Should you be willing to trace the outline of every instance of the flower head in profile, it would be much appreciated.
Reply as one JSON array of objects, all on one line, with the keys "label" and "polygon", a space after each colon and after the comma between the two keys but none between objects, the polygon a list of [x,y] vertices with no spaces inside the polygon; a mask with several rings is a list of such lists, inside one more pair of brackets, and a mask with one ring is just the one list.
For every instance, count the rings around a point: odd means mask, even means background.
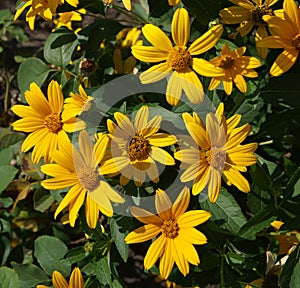
[{"label": "flower head in profile", "polygon": [[87,111],[91,108],[92,102],[95,99],[92,97],[87,95],[87,94],[82,86],[83,85],[79,85],[79,93],[70,92],[70,97],[69,97],[65,99],[64,109],[63,114],[62,114],[65,119],[69,119],[73,117],[75,117],[82,114],[82,113]]},{"label": "flower head in profile", "polygon": [[190,20],[187,10],[183,8],[178,8],[175,13],[172,20],[172,37],[175,44],[174,46],[166,34],[159,28],[151,24],[147,24],[142,28],[143,36],[154,46],[132,46],[132,53],[136,58],[142,61],[151,63],[162,62],[162,63],[155,65],[141,74],[140,79],[143,84],[147,84],[156,82],[167,77],[169,73],[173,71],[167,85],[166,98],[169,104],[174,105],[178,105],[183,90],[191,103],[198,104],[203,101],[204,97],[203,87],[197,75],[193,70],[204,76],[220,76],[224,75],[223,70],[213,65],[209,62],[201,58],[196,58],[195,56],[202,54],[211,49],[218,41],[223,31],[222,25],[216,25],[197,39],[187,48],[188,41],[190,36]]},{"label": "flower head in profile", "polygon": [[[132,9],[131,0],[122,0],[124,7],[129,11]],[[109,5],[113,3],[113,0],[103,0],[103,2],[107,5]]]},{"label": "flower head in profile", "polygon": [[241,145],[251,130],[250,125],[246,124],[240,127],[236,128],[241,119],[241,115],[236,114],[226,121],[225,116],[223,116],[223,105],[220,105],[215,113],[208,113],[206,117],[206,129],[198,116],[194,113],[193,117],[186,113],[182,114],[187,129],[196,144],[193,148],[185,149],[175,152],[174,157],[190,166],[183,172],[180,179],[184,182],[194,181],[192,191],[194,195],[199,194],[208,184],[208,195],[211,202],[215,202],[220,192],[221,182],[221,175],[228,185],[234,185],[243,192],[250,192],[250,186],[247,180],[240,172],[244,172],[247,170],[246,166],[254,165],[257,161],[257,157],[253,153],[257,147],[257,143],[253,143]]},{"label": "flower head in profile", "polygon": [[[267,28],[267,24],[264,20],[263,15],[274,15],[271,6],[275,4],[279,0],[242,0],[244,1],[236,0],[228,0],[232,3],[236,5],[225,8],[220,11],[220,16],[222,24],[240,24],[240,26],[236,29],[240,32],[241,36],[245,36],[252,31],[254,27],[256,28],[255,37],[256,42],[268,36]],[[257,46],[257,51],[260,57],[265,58],[267,54],[268,49]]]},{"label": "flower head in profile", "polygon": [[249,56],[243,56],[246,50],[246,47],[241,47],[231,51],[228,45],[225,42],[222,47],[221,55],[214,58],[209,61],[216,66],[221,68],[224,72],[224,76],[214,77],[210,83],[209,90],[213,90],[222,82],[227,95],[231,94],[234,82],[237,87],[242,93],[246,93],[247,87],[246,81],[243,76],[253,78],[257,77],[259,75],[252,69],[260,66],[260,62],[257,58]]},{"label": "flower head in profile", "polygon": [[[53,16],[56,12],[58,5],[62,4],[66,1],[62,0],[22,0],[23,4],[18,6],[17,9],[14,19],[15,20],[20,16],[27,7],[30,7],[26,15],[26,20],[28,23],[31,30],[34,30],[34,24],[36,16],[38,15],[45,19],[47,21],[51,21]],[[78,0],[66,0],[69,4],[75,7],[77,7],[77,6],[79,2]]]},{"label": "flower head in profile", "polygon": [[[84,280],[82,276],[82,274],[79,268],[77,267],[73,269],[73,270],[70,277],[69,284],[61,273],[57,271],[54,271],[52,274],[52,283],[54,287],[55,288],[84,288]],[[48,286],[42,285],[37,285],[36,288],[49,288]]]},{"label": "flower head in profile", "polygon": [[267,16],[262,17],[267,24],[272,35],[258,42],[257,45],[261,47],[276,48],[282,48],[284,49],[281,54],[277,57],[270,69],[270,74],[274,76],[279,76],[287,71],[295,64],[299,54],[300,48],[300,10],[294,0],[284,0],[283,5],[283,9],[284,19],[276,16]]},{"label": "flower head in profile", "polygon": [[133,124],[127,116],[119,112],[114,113],[117,124],[110,120],[107,121],[108,130],[111,141],[111,158],[104,162],[100,168],[102,174],[110,174],[121,173],[120,180],[120,184],[124,186],[133,178],[136,186],[140,186],[145,182],[147,174],[155,184],[159,181],[159,174],[157,166],[155,162],[156,161],[164,165],[174,165],[175,161],[171,155],[159,147],[165,147],[175,144],[177,140],[175,136],[159,132],[160,126],[162,120],[162,116],[155,116],[149,122],[149,108],[143,105],[136,114]]},{"label": "flower head in profile", "polygon": [[111,202],[119,203],[123,203],[124,199],[117,192],[113,190],[107,182],[100,178],[98,163],[102,161],[107,147],[108,139],[107,135],[98,136],[98,142],[93,146],[86,131],[81,131],[79,135],[79,144],[80,152],[68,141],[62,142],[58,150],[51,154],[56,164],[46,164],[41,166],[41,170],[44,174],[54,177],[42,181],[42,186],[47,189],[52,190],[56,190],[71,187],[59,205],[55,213],[55,218],[64,209],[69,205],[69,215],[70,225],[74,227],[78,212],[85,200],[85,212],[87,224],[92,228],[96,227],[99,216],[99,211],[109,217],[113,216],[113,208]]},{"label": "flower head in profile", "polygon": [[190,191],[186,186],[181,192],[173,204],[173,206],[167,194],[162,189],[157,189],[155,197],[155,205],[158,216],[143,209],[134,206],[130,209],[133,216],[146,225],[139,228],[128,234],[125,239],[126,243],[129,244],[144,242],[157,237],[152,243],[144,259],[144,266],[148,271],[156,262],[160,258],[159,268],[161,277],[167,279],[175,263],[178,267],[181,273],[185,276],[189,273],[189,263],[197,266],[200,262],[199,257],[193,244],[200,245],[207,243],[207,239],[204,234],[193,228],[199,225],[206,221],[211,217],[210,213],[203,210],[193,210],[186,212],[190,199]]},{"label": "flower head in profile", "polygon": [[48,163],[53,161],[51,154],[51,152],[57,150],[59,142],[64,141],[67,137],[67,132],[73,132],[84,128],[85,124],[81,120],[74,118],[64,118],[61,114],[63,106],[64,97],[60,86],[56,81],[52,80],[48,87],[48,100],[46,99],[41,90],[36,83],[31,83],[30,90],[25,92],[25,98],[29,106],[21,105],[15,105],[12,107],[12,111],[23,119],[15,121],[12,125],[15,130],[30,133],[22,144],[22,151],[26,152],[34,147],[32,154],[32,162],[37,163],[44,157],[45,162]]}]

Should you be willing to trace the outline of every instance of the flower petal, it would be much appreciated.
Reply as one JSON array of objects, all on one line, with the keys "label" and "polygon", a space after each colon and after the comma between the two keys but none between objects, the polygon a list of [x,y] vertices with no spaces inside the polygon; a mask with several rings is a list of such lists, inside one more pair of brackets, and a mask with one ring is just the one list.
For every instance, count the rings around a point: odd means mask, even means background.
[{"label": "flower petal", "polygon": [[180,228],[193,228],[191,227],[197,226],[208,220],[211,216],[212,215],[208,212],[203,210],[192,210],[183,214],[178,218],[177,222]]},{"label": "flower petal", "polygon": [[67,282],[61,273],[55,270],[52,274],[52,282],[54,286],[54,288],[69,288],[69,286]]},{"label": "flower petal", "polygon": [[149,117],[149,110],[148,106],[144,105],[137,111],[135,118],[134,123],[135,130],[137,131],[138,135],[147,124]]},{"label": "flower petal", "polygon": [[181,73],[180,75],[177,71],[174,71],[169,80],[167,86],[166,95],[166,99],[169,104],[173,106],[177,106],[181,98],[182,94],[182,89],[183,89],[180,77]]},{"label": "flower petal", "polygon": [[174,14],[172,21],[172,35],[173,39],[177,46],[185,46],[188,42],[190,34],[190,22],[189,15],[186,9],[182,8],[178,8]]},{"label": "flower petal", "polygon": [[84,281],[80,270],[77,266],[73,271],[70,277],[69,284],[69,288],[84,288]]},{"label": "flower petal", "polygon": [[157,211],[159,215],[163,220],[167,220],[171,219],[172,213],[171,215],[172,204],[169,197],[165,191],[160,189],[158,189],[156,190],[155,201],[155,206]]},{"label": "flower petal", "polygon": [[156,82],[161,80],[165,78],[171,72],[172,68],[170,67],[165,63],[161,63],[150,68],[144,72],[143,71],[140,75],[140,80],[142,84],[147,84]]},{"label": "flower petal", "polygon": [[132,51],[132,55],[139,60],[145,62],[152,63],[159,62],[167,60],[168,57],[168,53],[160,50],[158,48],[150,46],[144,46],[136,45],[131,47]]},{"label": "flower petal", "polygon": [[157,161],[162,164],[167,165],[175,165],[175,161],[171,155],[169,153],[162,149],[158,147],[154,146],[151,147],[152,150],[150,154],[151,157],[156,161]]},{"label": "flower petal", "polygon": [[230,6],[232,7],[228,7],[221,10],[219,14],[221,23],[226,24],[238,24],[250,18],[251,16],[251,11],[248,9],[243,7],[235,6]]},{"label": "flower petal", "polygon": [[179,237],[183,239],[185,241],[192,244],[202,245],[207,243],[207,239],[205,235],[199,231],[194,228],[185,228],[179,231]]},{"label": "flower petal", "polygon": [[159,217],[156,215],[141,208],[135,206],[131,206],[130,209],[131,214],[138,220],[143,223],[146,224],[154,224],[158,226],[162,224],[163,220]]},{"label": "flower petal", "polygon": [[174,203],[172,207],[172,213],[173,219],[176,219],[184,213],[188,207],[190,200],[190,191],[188,187],[184,187],[178,196]]},{"label": "flower petal", "polygon": [[233,184],[235,186],[240,190],[243,192],[247,192],[246,193],[250,191],[250,186],[248,182],[242,174],[238,171],[233,168],[230,167],[226,169],[223,172],[224,175],[227,180],[227,184],[229,185]]},{"label": "flower petal", "polygon": [[166,239],[164,236],[160,236],[151,244],[144,259],[144,266],[146,270],[148,270],[155,264],[159,257],[161,257],[161,256],[165,249],[165,245]]},{"label": "flower petal", "polygon": [[62,110],[63,106],[64,99],[61,87],[60,86],[57,81],[52,80],[49,85],[48,87],[48,91],[47,91],[49,103],[52,112],[55,113],[60,114]]},{"label": "flower petal", "polygon": [[125,238],[125,242],[128,244],[139,243],[147,241],[152,239],[158,235],[161,231],[160,227],[152,224],[148,224],[134,230],[134,231],[128,234]]},{"label": "flower petal", "polygon": [[[188,244],[189,243],[184,243],[184,241],[181,241],[180,237],[176,237],[170,241],[172,252],[174,259],[174,260],[178,267],[180,272],[185,276],[189,273],[189,265],[185,255],[188,251],[187,246],[183,246],[184,244]],[[183,251],[184,249],[184,253]]]},{"label": "flower petal", "polygon": [[160,257],[160,262],[159,266],[160,274],[163,279],[167,279],[174,265],[174,259],[173,254],[172,243],[171,243],[173,240],[169,238],[166,238],[165,245],[165,249],[161,258]]},{"label": "flower petal", "polygon": [[85,211],[86,221],[88,225],[91,229],[95,229],[97,225],[99,218],[99,209],[97,204],[92,199],[89,195],[89,193],[87,193],[86,201],[85,206]]},{"label": "flower petal", "polygon": [[159,147],[163,147],[170,146],[176,143],[177,141],[176,137],[172,135],[165,133],[157,133],[149,137],[148,138],[150,145],[153,145]]},{"label": "flower petal", "polygon": [[274,76],[279,76],[283,73],[287,72],[295,63],[298,57],[299,52],[296,48],[292,47],[285,47],[284,51],[277,57],[270,70],[270,74]]}]

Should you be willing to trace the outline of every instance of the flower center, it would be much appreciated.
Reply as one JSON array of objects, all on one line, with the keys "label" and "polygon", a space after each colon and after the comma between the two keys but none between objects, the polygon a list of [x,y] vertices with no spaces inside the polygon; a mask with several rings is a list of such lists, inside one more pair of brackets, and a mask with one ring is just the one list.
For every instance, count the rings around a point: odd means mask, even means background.
[{"label": "flower center", "polygon": [[208,163],[210,165],[216,169],[221,169],[225,166],[224,165],[226,158],[226,152],[221,148],[216,147],[212,147],[211,149],[206,151],[205,154],[206,160]]},{"label": "flower center", "polygon": [[151,146],[149,145],[149,141],[142,136],[138,135],[132,137],[128,145],[128,152],[130,160],[133,161],[137,160],[140,161],[148,159],[148,157],[151,151]]},{"label": "flower center", "polygon": [[95,190],[99,185],[100,184],[99,177],[99,176],[96,170],[89,167],[86,167],[82,169],[79,169],[79,171],[77,171],[77,175],[81,184],[83,188],[90,192]]},{"label": "flower center", "polygon": [[293,37],[292,40],[292,45],[298,50],[300,50],[300,33],[299,33]]},{"label": "flower center", "polygon": [[185,47],[176,46],[172,48],[172,49],[169,53],[167,61],[167,65],[177,72],[182,72],[186,70],[191,65],[192,59],[191,55],[190,54],[186,49]]},{"label": "flower center", "polygon": [[233,68],[232,67],[234,66],[234,59],[228,56],[225,56],[221,61],[220,68],[228,70],[227,69]]},{"label": "flower center", "polygon": [[53,113],[45,117],[44,121],[44,125],[47,127],[50,132],[57,133],[62,129],[62,124],[60,115],[56,113]]},{"label": "flower center", "polygon": [[173,239],[177,237],[178,235],[178,231],[180,230],[176,221],[172,219],[168,219],[170,220],[164,220],[164,221],[161,227],[162,231],[166,238],[169,238]]},{"label": "flower center", "polygon": [[252,11],[252,21],[253,21],[255,25],[267,25],[267,24],[263,19],[262,17],[265,15],[273,15],[273,12],[271,8],[270,10],[266,4],[262,4],[264,5],[257,5]]}]

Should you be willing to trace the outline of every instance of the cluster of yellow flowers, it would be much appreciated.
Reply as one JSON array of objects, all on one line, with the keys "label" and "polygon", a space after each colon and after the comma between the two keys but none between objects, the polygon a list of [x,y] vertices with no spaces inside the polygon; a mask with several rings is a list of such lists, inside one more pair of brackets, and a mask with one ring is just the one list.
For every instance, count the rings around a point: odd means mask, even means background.
[{"label": "cluster of yellow flowers", "polygon": [[[211,202],[217,201],[221,186],[221,177],[229,185],[233,185],[243,192],[250,192],[250,185],[242,173],[258,161],[254,153],[258,143],[242,144],[251,131],[249,123],[238,127],[242,115],[236,114],[227,119],[224,115],[224,106],[221,102],[216,111],[206,114],[205,125],[197,114],[182,113],[182,117],[187,130],[194,141],[189,147],[176,151],[173,156],[163,148],[176,144],[178,140],[177,135],[171,135],[160,131],[162,116],[156,116],[150,119],[148,105],[142,106],[131,120],[121,112],[114,113],[115,123],[112,119],[107,120],[107,134],[97,133],[92,141],[85,129],[87,124],[77,116],[90,109],[94,99],[86,94],[84,87],[79,86],[79,93],[72,93],[65,100],[60,85],[55,81],[50,82],[46,99],[38,85],[33,82],[25,95],[28,106],[18,105],[12,106],[12,111],[22,118],[13,123],[13,129],[29,133],[22,146],[22,151],[26,152],[32,149],[32,162],[39,163],[43,157],[45,164],[41,166],[42,172],[51,177],[41,182],[44,188],[52,190],[70,188],[55,212],[55,217],[69,206],[69,223],[74,228],[80,207],[85,203],[86,220],[89,227],[95,228],[99,218],[99,211],[109,217],[113,216],[113,203],[123,203],[126,199],[106,182],[103,176],[120,175],[120,184],[125,187],[131,179],[138,188],[148,179],[159,185],[159,174],[157,163],[165,165],[175,165],[175,159],[187,164],[179,179],[183,182],[193,181],[191,194],[196,195],[208,187],[208,197]],[[171,26],[172,41],[161,29],[152,24],[146,24],[141,31],[136,28],[128,29],[117,36],[117,44],[113,57],[116,73],[132,73],[138,60],[150,63],[158,63],[139,75],[141,83],[150,84],[165,78],[170,74],[166,90],[166,99],[169,104],[174,106],[178,105],[183,93],[194,104],[201,105],[204,99],[204,90],[198,75],[212,78],[208,89],[213,90],[222,82],[226,95],[232,94],[233,84],[243,93],[247,92],[247,86],[244,77],[256,78],[258,73],[253,70],[262,64],[256,57],[244,56],[246,46],[231,50],[225,42],[219,55],[209,60],[199,57],[217,44],[223,32],[222,24],[217,24],[190,44],[190,18],[187,10],[179,7],[174,14]],[[193,210],[187,211],[190,200],[190,190],[185,186],[173,204],[166,192],[160,189],[156,189],[155,202],[157,215],[133,205],[130,210],[132,215],[145,225],[129,233],[125,240],[129,244],[147,241],[156,237],[145,256],[144,263],[146,269],[150,269],[160,257],[160,273],[163,278],[167,279],[175,262],[183,275],[189,274],[189,264],[198,265],[200,261],[194,245],[206,244],[207,238],[194,227],[210,219],[210,213],[202,210]],[[256,27],[255,37],[258,53],[262,59],[267,55],[267,48],[284,48],[283,52],[278,56],[270,70],[271,75],[278,76],[290,69],[297,59],[300,48],[300,12],[294,0],[284,0],[283,10],[274,11],[270,8],[278,0],[252,0],[230,0],[235,6],[223,9],[220,13],[220,19],[223,24],[241,24],[237,31],[243,36]],[[34,30],[34,22],[37,14],[47,20],[52,20],[57,8],[65,0],[23,0],[24,4],[15,15],[16,20],[26,7],[31,7],[25,16],[30,28]],[[78,21],[81,14],[59,15],[66,26],[71,21]],[[79,130],[79,150],[72,144],[68,134]],[[132,55],[122,64],[121,49],[132,46]],[[144,46],[138,39],[141,32],[152,46]],[[79,0],[66,0],[66,2],[75,7],[79,4]],[[126,9],[131,10],[131,1],[123,1]],[[54,275],[55,281],[63,281],[59,275]],[[169,5],[177,5],[179,1],[169,1]],[[71,283],[70,287],[78,287]],[[268,30],[273,35],[268,36]]]}]

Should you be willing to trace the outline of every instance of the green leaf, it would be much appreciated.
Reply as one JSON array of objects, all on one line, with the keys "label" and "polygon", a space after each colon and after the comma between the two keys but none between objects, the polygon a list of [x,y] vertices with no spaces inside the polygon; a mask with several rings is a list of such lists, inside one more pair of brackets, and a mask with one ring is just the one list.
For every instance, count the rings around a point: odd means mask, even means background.
[{"label": "green leaf", "polygon": [[2,197],[0,194],[0,203],[2,207],[7,208],[11,206],[14,202],[12,198],[8,197]]},{"label": "green leaf", "polygon": [[68,250],[67,246],[60,240],[58,238],[50,236],[41,236],[35,240],[34,245],[34,255],[37,259],[41,267],[50,275],[52,275],[53,271],[56,270],[62,273],[66,277],[70,275],[71,269],[70,265],[67,263],[62,263],[58,260],[62,259]]},{"label": "green leaf", "polygon": [[49,35],[45,43],[44,50],[44,57],[47,61],[47,62],[59,67],[64,67],[68,65],[72,58],[72,55],[78,45],[78,41],[76,36],[73,31],[71,31],[64,27],[62,27]]},{"label": "green leaf", "polygon": [[40,189],[36,190],[33,197],[34,205],[34,209],[38,211],[43,212],[49,208],[52,204],[54,202],[54,198],[49,191],[41,187]]},{"label": "green leaf", "polygon": [[291,278],[291,280],[289,286],[291,288],[299,288],[300,280],[300,263],[298,260],[298,262],[295,266],[293,270],[293,274]]},{"label": "green leaf", "polygon": [[266,207],[253,216],[238,232],[238,236],[250,240],[255,240],[256,238],[256,234],[266,228],[270,227],[270,225],[277,217],[273,214],[275,214],[275,209],[272,207]]},{"label": "green leaf", "polygon": [[84,249],[84,247],[77,247],[67,252],[64,259],[61,260],[62,263],[65,263],[72,264],[80,261],[87,257],[87,255]]},{"label": "green leaf", "polygon": [[18,288],[20,287],[17,274],[13,269],[6,267],[1,267],[0,270],[0,288]]},{"label": "green leaf", "polygon": [[0,185],[0,192],[1,192],[6,189],[6,188],[9,184],[15,177],[19,170],[12,166],[8,165],[5,165],[0,167],[0,180],[1,178]]},{"label": "green leaf", "polygon": [[0,166],[7,165],[9,165],[13,157],[14,153],[13,147],[9,146],[11,147],[8,147],[0,151]]},{"label": "green leaf", "polygon": [[212,221],[221,220],[221,227],[227,230],[236,235],[242,226],[246,223],[246,219],[241,210],[240,207],[233,197],[226,189],[222,187],[218,199],[215,203],[211,203],[208,198],[204,202],[200,202],[200,206],[205,210],[211,212],[212,216],[211,219]]},{"label": "green leaf", "polygon": [[48,280],[48,278],[46,274],[38,267],[32,264],[18,264],[13,262],[12,265],[18,275],[19,279],[20,288],[32,288],[36,286],[36,285],[44,282]]},{"label": "green leaf", "polygon": [[125,243],[124,238],[124,233],[120,232],[120,229],[122,229],[113,218],[110,218],[110,225],[112,237],[116,245],[117,249],[125,263],[127,261],[128,257],[128,245]]},{"label": "green leaf", "polygon": [[24,101],[24,92],[29,89],[31,83],[34,82],[39,86],[43,84],[47,77],[50,71],[49,67],[41,60],[37,58],[31,57],[32,58],[28,58],[22,62],[20,66],[18,71],[17,78],[18,86],[20,90]]},{"label": "green leaf", "polygon": [[99,14],[105,15],[104,6],[104,5],[103,1],[95,1],[85,0],[81,0],[78,6],[78,8],[84,8],[88,11],[96,14],[100,13]]},{"label": "green leaf", "polygon": [[104,257],[102,258],[94,264],[95,274],[100,283],[104,285],[109,285],[111,288],[111,271],[108,262],[108,258]]},{"label": "green leaf", "polygon": [[24,140],[25,136],[23,133],[18,133],[15,132],[6,134],[2,137],[1,136],[0,149],[1,150],[2,150],[23,140]]}]

